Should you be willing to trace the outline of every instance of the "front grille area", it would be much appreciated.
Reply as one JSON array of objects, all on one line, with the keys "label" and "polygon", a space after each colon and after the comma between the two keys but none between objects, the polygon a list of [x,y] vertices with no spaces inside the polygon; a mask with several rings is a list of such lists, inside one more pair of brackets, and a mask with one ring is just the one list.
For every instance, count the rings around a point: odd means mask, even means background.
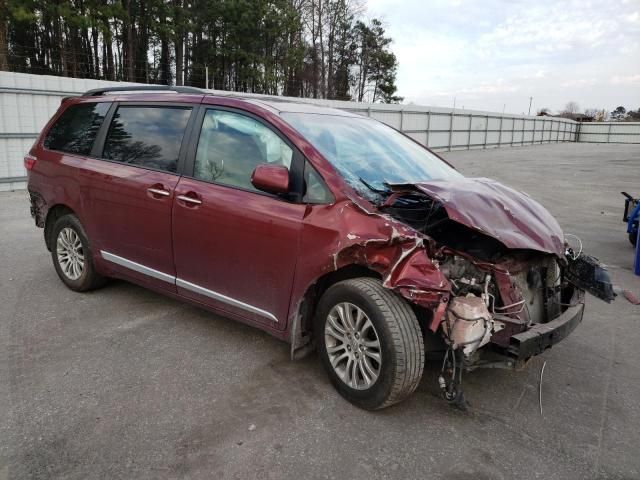
[{"label": "front grille area", "polygon": [[528,267],[513,276],[520,290],[525,301],[524,308],[527,314],[530,324],[546,323],[556,317],[560,312],[560,296],[559,288],[561,281],[561,273],[559,265],[554,257],[549,256],[536,259],[529,264]]}]

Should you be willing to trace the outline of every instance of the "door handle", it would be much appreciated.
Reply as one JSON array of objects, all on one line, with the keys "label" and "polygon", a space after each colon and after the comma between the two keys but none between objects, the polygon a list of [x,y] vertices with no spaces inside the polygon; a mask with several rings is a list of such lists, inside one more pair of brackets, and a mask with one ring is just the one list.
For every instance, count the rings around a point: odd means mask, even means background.
[{"label": "door handle", "polygon": [[178,195],[176,198],[185,202],[188,203],[195,205],[199,205],[203,202],[202,201],[196,198],[184,195]]},{"label": "door handle", "polygon": [[170,195],[170,192],[166,190],[157,188],[154,188],[152,187],[147,189],[148,192],[153,194],[156,195],[164,196],[166,197]]}]

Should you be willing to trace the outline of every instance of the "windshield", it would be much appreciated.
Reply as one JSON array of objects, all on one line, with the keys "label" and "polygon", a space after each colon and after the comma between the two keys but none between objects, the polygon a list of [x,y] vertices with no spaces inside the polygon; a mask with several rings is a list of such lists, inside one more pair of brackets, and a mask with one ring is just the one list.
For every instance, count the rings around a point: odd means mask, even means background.
[{"label": "windshield", "polygon": [[332,163],[349,184],[368,198],[385,193],[388,189],[386,184],[414,183],[429,180],[461,177],[463,176],[432,153],[397,131],[373,119],[331,115],[283,112],[282,116]]}]

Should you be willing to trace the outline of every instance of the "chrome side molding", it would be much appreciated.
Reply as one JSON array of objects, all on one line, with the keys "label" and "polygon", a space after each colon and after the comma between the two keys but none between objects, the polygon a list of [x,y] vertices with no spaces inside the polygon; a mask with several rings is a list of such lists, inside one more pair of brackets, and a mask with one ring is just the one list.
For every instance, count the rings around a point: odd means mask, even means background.
[{"label": "chrome side molding", "polygon": [[175,284],[176,277],[159,271],[127,259],[105,251],[101,251],[101,256],[106,260],[129,269],[152,277],[169,283]]},{"label": "chrome side molding", "polygon": [[257,307],[245,303],[219,293],[178,278],[176,280],[176,286],[177,286],[208,297],[213,299],[258,315],[268,319],[274,322],[278,322],[278,319],[271,313]]},{"label": "chrome side molding", "polygon": [[101,255],[103,259],[116,264],[133,271],[144,274],[163,281],[176,285],[176,286],[213,299],[231,306],[242,309],[277,323],[278,319],[272,313],[254,306],[197,285],[151,268],[111,253],[101,250]]}]

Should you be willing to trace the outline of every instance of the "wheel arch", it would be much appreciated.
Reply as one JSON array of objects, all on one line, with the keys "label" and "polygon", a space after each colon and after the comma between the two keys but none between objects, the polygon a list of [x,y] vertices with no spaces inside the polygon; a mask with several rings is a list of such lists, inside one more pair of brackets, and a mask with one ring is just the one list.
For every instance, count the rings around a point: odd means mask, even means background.
[{"label": "wheel arch", "polygon": [[376,278],[381,279],[381,275],[377,272],[365,266],[356,264],[350,264],[322,275],[309,285],[301,299],[298,303],[292,316],[289,331],[292,358],[301,358],[311,351],[313,344],[313,318],[318,301],[326,290],[336,283],[345,280],[353,278],[364,277]]},{"label": "wheel arch", "polygon": [[45,245],[50,252],[52,247],[51,242],[51,234],[53,226],[58,219],[65,215],[70,214],[77,214],[70,207],[64,204],[56,204],[48,209],[45,221],[44,229],[44,233]]},{"label": "wheel arch", "polygon": [[[382,279],[382,275],[374,270],[359,264],[349,264],[321,276],[307,288],[294,313],[289,333],[292,359],[302,358],[314,348],[313,328],[313,319],[319,299],[333,285],[341,281],[360,277]],[[411,302],[403,298],[414,312],[417,318],[424,337],[428,341],[435,344],[430,350],[439,350],[439,339],[427,328],[433,316],[433,311]]]}]

